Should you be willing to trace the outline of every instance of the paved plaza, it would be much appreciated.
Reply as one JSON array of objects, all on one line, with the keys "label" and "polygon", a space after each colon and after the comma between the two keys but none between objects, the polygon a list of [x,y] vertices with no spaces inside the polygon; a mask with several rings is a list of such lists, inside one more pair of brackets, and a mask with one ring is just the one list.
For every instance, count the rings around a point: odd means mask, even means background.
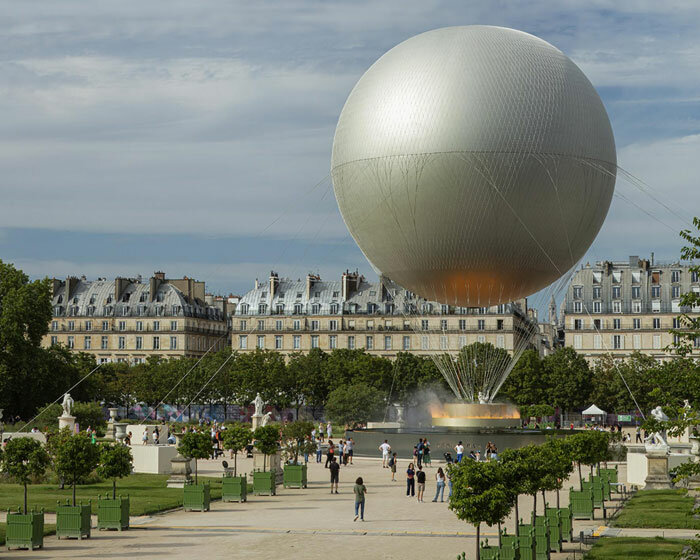
[{"label": "paved plaza", "polygon": [[[305,490],[279,488],[277,496],[251,496],[245,504],[213,502],[211,511],[204,513],[178,510],[151,516],[132,518],[132,530],[122,533],[93,530],[91,539],[82,541],[45,538],[45,549],[32,553],[11,551],[2,557],[39,559],[58,558],[126,558],[131,556],[174,559],[225,558],[265,559],[289,556],[310,559],[440,559],[451,560],[464,550],[473,558],[475,528],[458,520],[445,503],[431,503],[435,490],[434,473],[441,464],[436,462],[428,470],[425,504],[406,497],[404,471],[409,461],[400,461],[396,483],[390,482],[390,469],[382,469],[380,460],[372,458],[355,458],[355,465],[342,468],[340,475],[340,494],[329,494],[329,470],[314,462],[309,465],[309,487]],[[352,485],[358,476],[362,476],[368,489],[365,522],[354,522]],[[221,473],[221,460],[200,462],[200,474],[217,475]],[[602,520],[575,522],[575,531],[597,529]],[[519,504],[521,517],[527,517],[533,500],[522,496]],[[570,554],[552,555],[556,559],[571,557],[579,545],[564,544]],[[483,525],[481,534],[496,539],[496,530]],[[238,463],[243,473],[251,469],[251,461],[243,460]],[[510,533],[515,523],[511,518],[506,525]],[[561,492],[562,505],[567,505],[566,492]],[[547,497],[551,504],[556,501],[553,494]]]}]

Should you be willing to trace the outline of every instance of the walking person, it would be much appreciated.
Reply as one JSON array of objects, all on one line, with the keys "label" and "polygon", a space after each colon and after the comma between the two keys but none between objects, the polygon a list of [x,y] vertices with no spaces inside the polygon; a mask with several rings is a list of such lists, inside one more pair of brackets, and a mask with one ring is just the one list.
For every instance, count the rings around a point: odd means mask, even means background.
[{"label": "walking person", "polygon": [[344,451],[344,440],[340,438],[338,445],[338,449],[337,456],[338,462],[341,467],[343,463]]},{"label": "walking person", "polygon": [[358,477],[355,484],[353,489],[355,497],[355,514],[354,521],[357,521],[358,517],[358,511],[361,521],[364,521],[365,497],[367,493],[367,490],[363,482],[363,477]]},{"label": "walking person", "polygon": [[320,422],[318,428],[318,432],[321,443],[323,443],[324,439],[324,427],[322,422]]},{"label": "walking person", "polygon": [[331,487],[330,491],[332,495],[333,493],[338,494],[339,474],[340,470],[340,466],[335,457],[333,457],[329,466],[330,472],[330,477]]},{"label": "walking person", "polygon": [[406,473],[407,479],[406,477],[407,486],[406,495],[413,497],[415,496],[415,472],[413,463],[410,463],[407,469]]},{"label": "walking person", "polygon": [[322,460],[322,446],[321,439],[319,436],[316,440],[317,447],[316,450],[316,462],[321,464]]},{"label": "walking person", "polygon": [[456,461],[457,463],[461,463],[464,453],[464,446],[462,442],[463,441],[459,441],[457,445],[455,447],[456,457]]},{"label": "walking person", "polygon": [[425,489],[426,473],[423,471],[420,465],[416,474],[417,484],[417,502],[423,502],[424,491]]},{"label": "walking person", "polygon": [[419,440],[418,444],[416,448],[417,452],[417,466],[420,467],[422,463],[422,459],[424,448],[423,438],[419,438]]},{"label": "walking person", "polygon": [[347,460],[351,466],[353,463],[353,454],[354,442],[352,438],[349,438],[346,442],[346,450]]},{"label": "walking person", "polygon": [[335,453],[333,441],[329,439],[328,444],[328,448],[326,458],[325,468],[328,468],[334,457]]},{"label": "walking person", "polygon": [[635,443],[643,443],[641,435],[641,430],[639,426],[637,426],[635,432],[636,434],[635,439]]},{"label": "walking person", "polygon": [[383,443],[379,447],[379,449],[382,453],[382,464],[383,468],[388,468],[388,462],[390,454],[391,448],[392,447],[388,444],[388,440],[385,439]]},{"label": "walking person", "polygon": [[327,423],[326,427],[326,431],[329,441],[332,436],[332,427],[330,419]]},{"label": "walking person", "polygon": [[389,466],[391,470],[391,481],[395,482],[396,481],[395,476],[397,468],[397,454],[393,452],[393,455],[389,461]]},{"label": "walking person", "polygon": [[444,502],[445,476],[442,467],[439,467],[436,476],[436,492],[433,502],[437,502],[438,496],[440,496],[440,502]]}]

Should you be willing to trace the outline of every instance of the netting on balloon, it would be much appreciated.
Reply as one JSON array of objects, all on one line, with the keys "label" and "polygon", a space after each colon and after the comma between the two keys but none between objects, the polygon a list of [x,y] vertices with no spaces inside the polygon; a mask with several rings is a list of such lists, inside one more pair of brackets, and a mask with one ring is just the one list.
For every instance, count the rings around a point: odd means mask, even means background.
[{"label": "netting on balloon", "polygon": [[[332,173],[338,201],[350,231],[371,262],[395,286],[386,289],[395,294],[395,303],[421,342],[421,350],[428,352],[457,398],[491,403],[525,349],[536,347],[541,328],[533,309],[541,309],[567,285],[573,270],[595,237],[609,206],[615,175],[614,166],[601,162],[554,154],[509,154],[452,152],[368,159],[336,167]],[[440,320],[438,329],[433,311],[425,307],[432,301],[446,305],[447,322]],[[476,331],[476,344],[465,344],[456,355],[454,339],[469,331],[472,342]],[[508,306],[497,328],[484,326],[498,314],[498,306]],[[455,316],[471,324],[464,329],[455,328]],[[421,316],[433,315],[433,325]],[[367,197],[367,192],[376,192],[377,196]]]}]

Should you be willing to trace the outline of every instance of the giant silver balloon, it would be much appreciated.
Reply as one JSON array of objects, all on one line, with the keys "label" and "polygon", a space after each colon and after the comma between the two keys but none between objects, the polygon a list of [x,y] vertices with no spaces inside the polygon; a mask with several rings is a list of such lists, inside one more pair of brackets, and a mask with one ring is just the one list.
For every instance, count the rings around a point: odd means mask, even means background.
[{"label": "giant silver balloon", "polygon": [[453,305],[476,307],[516,300],[551,284],[584,255],[602,226],[612,198],[616,173],[616,155],[613,134],[605,108],[589,80],[567,56],[545,41],[517,30],[485,26],[448,27],[420,34],[394,47],[371,66],[352,90],[341,113],[334,138],[331,169],[336,198],[348,229],[374,267],[403,287],[419,295]]}]

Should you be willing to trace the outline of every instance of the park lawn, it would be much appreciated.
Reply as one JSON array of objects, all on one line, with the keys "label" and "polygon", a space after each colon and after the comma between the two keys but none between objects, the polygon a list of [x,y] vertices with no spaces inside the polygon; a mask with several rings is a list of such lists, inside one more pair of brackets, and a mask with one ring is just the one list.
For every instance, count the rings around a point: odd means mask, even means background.
[{"label": "park lawn", "polygon": [[[166,482],[170,475],[140,474],[133,474],[117,481],[117,494],[130,496],[130,514],[134,516],[150,514],[182,506],[183,498],[183,490],[178,488],[166,488]],[[72,497],[72,490],[67,484],[63,491],[55,484],[37,484],[29,486],[28,497],[28,507],[44,508],[45,512],[56,512],[57,499],[63,502]],[[111,498],[112,482],[108,480],[100,483],[76,486],[76,500],[81,501],[92,499],[92,513],[97,514],[97,496],[108,494]],[[0,484],[0,509],[7,511],[8,507],[14,510],[23,504],[23,486],[16,484]],[[211,499],[221,499],[221,478],[211,478],[199,477],[199,482],[206,481],[211,482]]]},{"label": "park lawn", "polygon": [[700,529],[700,520],[693,518],[692,511],[694,504],[694,498],[687,496],[686,490],[678,489],[676,490],[640,490],[625,504],[619,514],[612,520],[611,525],[615,527],[638,528],[681,528]]},{"label": "park lawn", "polygon": [[[53,524],[44,524],[44,536],[47,536],[55,534],[56,526]],[[5,543],[6,528],[6,524],[2,523],[0,526],[0,545],[4,545]]]},{"label": "park lawn", "polygon": [[596,542],[590,551],[585,554],[584,560],[620,560],[643,559],[647,558],[657,560],[676,560],[679,554],[687,543],[687,541],[674,539],[654,538],[614,537],[603,537]]}]

